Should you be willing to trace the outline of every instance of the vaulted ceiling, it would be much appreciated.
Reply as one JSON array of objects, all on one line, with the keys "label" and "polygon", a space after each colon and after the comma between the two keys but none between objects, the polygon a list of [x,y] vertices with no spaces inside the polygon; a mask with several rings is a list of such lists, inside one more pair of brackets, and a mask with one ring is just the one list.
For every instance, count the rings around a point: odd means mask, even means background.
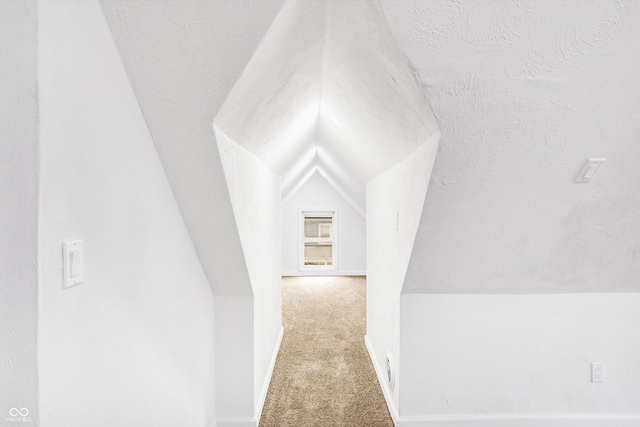
[{"label": "vaulted ceiling", "polygon": [[404,158],[438,131],[433,115],[415,75],[414,69],[396,40],[381,10],[375,3],[364,0],[287,2],[277,17],[215,118],[216,125],[235,141],[254,153],[283,178],[283,200],[287,199],[313,170],[319,170],[363,215],[365,208],[365,186],[368,181]]},{"label": "vaulted ceiling", "polygon": [[[384,10],[401,44],[418,69],[441,130],[442,136],[408,276],[404,291],[429,292],[558,293],[567,292],[640,291],[640,78],[640,1],[460,1],[383,1]],[[607,158],[590,184],[574,184],[574,179],[587,158]]]},{"label": "vaulted ceiling", "polygon": [[[319,167],[357,204],[362,202],[362,187],[371,176],[408,154],[431,129],[420,120],[428,115],[427,98],[436,116],[442,137],[404,289],[409,292],[530,293],[640,290],[640,79],[640,2],[608,0],[547,2],[507,0],[488,2],[438,0],[380,0],[380,7],[361,1],[240,1],[102,0],[104,8],[186,221],[198,247],[199,224],[218,225],[216,206],[223,199],[222,174],[211,130],[211,121],[283,175],[284,192],[291,191],[308,170]],[[572,182],[586,158],[608,158],[590,185]]]}]

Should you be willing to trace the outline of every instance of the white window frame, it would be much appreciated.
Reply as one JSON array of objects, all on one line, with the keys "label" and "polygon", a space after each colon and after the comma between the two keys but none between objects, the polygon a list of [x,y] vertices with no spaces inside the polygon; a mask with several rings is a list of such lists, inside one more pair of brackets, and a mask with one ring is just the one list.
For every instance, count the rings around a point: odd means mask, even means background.
[{"label": "white window frame", "polygon": [[[338,249],[338,210],[325,208],[314,208],[310,209],[299,209],[299,267],[300,271],[337,271]],[[331,242],[332,246],[332,265],[305,265],[304,260],[304,255],[305,243],[310,242],[317,242],[324,241]],[[332,217],[332,238],[305,238],[304,227],[306,216]]]}]

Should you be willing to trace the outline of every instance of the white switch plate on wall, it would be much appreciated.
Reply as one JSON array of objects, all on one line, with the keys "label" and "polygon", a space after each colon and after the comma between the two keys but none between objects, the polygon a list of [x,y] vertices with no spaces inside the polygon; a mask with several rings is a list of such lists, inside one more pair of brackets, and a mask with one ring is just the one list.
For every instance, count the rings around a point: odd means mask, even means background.
[{"label": "white switch plate on wall", "polygon": [[83,242],[80,240],[77,241],[63,242],[63,272],[64,276],[63,283],[64,289],[83,283]]},{"label": "white switch plate on wall", "polygon": [[578,174],[574,180],[575,183],[589,183],[595,175],[599,169],[606,160],[605,158],[589,158],[584,164],[580,170]]}]

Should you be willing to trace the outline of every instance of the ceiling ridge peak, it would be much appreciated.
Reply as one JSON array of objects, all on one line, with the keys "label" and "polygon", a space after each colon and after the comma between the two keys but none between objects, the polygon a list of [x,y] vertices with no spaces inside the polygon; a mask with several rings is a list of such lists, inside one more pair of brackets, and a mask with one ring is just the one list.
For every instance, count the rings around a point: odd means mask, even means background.
[{"label": "ceiling ridge peak", "polygon": [[330,31],[331,25],[330,18],[331,0],[325,0],[324,17],[324,30],[322,52],[319,93],[318,96],[318,114],[316,118],[315,139],[315,155],[317,158],[318,152],[318,145],[320,121],[320,117],[322,109],[322,104],[323,94],[326,86],[325,83],[328,51],[330,36]]}]

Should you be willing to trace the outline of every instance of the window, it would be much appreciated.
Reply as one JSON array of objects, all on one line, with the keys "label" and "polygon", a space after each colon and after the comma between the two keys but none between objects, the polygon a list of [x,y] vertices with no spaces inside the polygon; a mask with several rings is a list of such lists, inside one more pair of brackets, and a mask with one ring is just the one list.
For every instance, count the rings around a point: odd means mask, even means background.
[{"label": "window", "polygon": [[323,269],[334,270],[336,262],[336,211],[303,211],[301,213],[301,269]]}]

